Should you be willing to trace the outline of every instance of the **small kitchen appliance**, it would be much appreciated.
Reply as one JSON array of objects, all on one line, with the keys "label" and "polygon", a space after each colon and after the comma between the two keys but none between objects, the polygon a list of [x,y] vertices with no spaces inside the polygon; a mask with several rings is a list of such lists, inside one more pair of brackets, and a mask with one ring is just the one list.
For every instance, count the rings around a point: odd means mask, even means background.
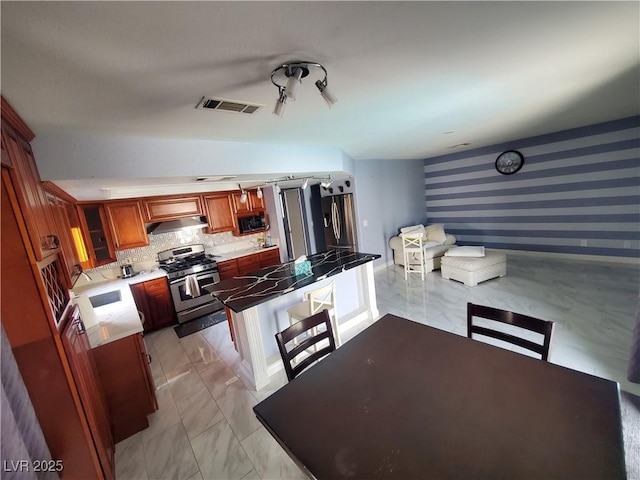
[{"label": "small kitchen appliance", "polygon": [[121,269],[122,278],[129,278],[134,276],[134,273],[132,265],[123,265],[122,264]]}]

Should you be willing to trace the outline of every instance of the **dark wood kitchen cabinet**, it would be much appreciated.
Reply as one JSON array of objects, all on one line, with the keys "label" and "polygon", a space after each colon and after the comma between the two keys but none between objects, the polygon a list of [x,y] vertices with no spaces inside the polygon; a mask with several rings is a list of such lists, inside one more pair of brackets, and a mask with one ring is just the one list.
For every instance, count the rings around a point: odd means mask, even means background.
[{"label": "dark wood kitchen cabinet", "polygon": [[2,240],[1,257],[1,286],[0,316],[3,327],[52,458],[63,462],[64,468],[60,478],[82,478],[113,479],[113,464],[109,462],[109,443],[104,441],[106,452],[96,445],[100,442],[89,426],[94,412],[81,402],[80,388],[72,372],[72,367],[65,351],[59,329],[68,324],[69,301],[67,280],[58,254],[49,255],[46,259],[38,262],[13,184],[14,180],[3,162],[0,206],[2,210],[0,215]]},{"label": "dark wood kitchen cabinet", "polygon": [[268,266],[277,265],[281,263],[280,258],[280,253],[279,249],[276,248],[268,250],[259,253],[260,263],[260,269]]},{"label": "dark wood kitchen cabinet", "polygon": [[98,372],[103,386],[109,411],[114,438],[117,443],[148,427],[148,416],[157,410],[157,401],[155,393],[155,387],[149,365],[153,359],[147,353],[142,334],[136,334],[93,348]]},{"label": "dark wood kitchen cabinet", "polygon": [[161,197],[145,199],[143,203],[144,209],[145,221],[153,223],[179,219],[187,217],[198,217],[203,215],[202,201],[200,196],[173,196],[171,197]]},{"label": "dark wood kitchen cabinet", "polygon": [[236,276],[245,275],[265,267],[280,264],[280,255],[278,247],[268,250],[254,253],[233,259],[217,262],[220,279],[223,280]]},{"label": "dark wood kitchen cabinet", "polygon": [[82,204],[77,207],[88,259],[83,266],[83,268],[92,268],[114,262],[116,262],[115,249],[109,226],[107,215],[103,204]]},{"label": "dark wood kitchen cabinet", "polygon": [[115,249],[120,250],[145,246],[149,245],[149,241],[147,236],[142,213],[142,205],[140,201],[120,201],[108,203],[105,206],[114,243]]},{"label": "dark wood kitchen cabinet", "polygon": [[144,331],[148,332],[160,329],[177,323],[177,318],[166,276],[156,279],[129,285],[138,309],[142,314]]},{"label": "dark wood kitchen cabinet", "polygon": [[237,258],[238,268],[240,275],[245,275],[260,269],[260,262],[259,253],[244,256]]},{"label": "dark wood kitchen cabinet", "polygon": [[202,196],[208,221],[208,226],[207,233],[211,234],[228,231],[234,231],[236,227],[236,221],[233,209],[233,199],[231,195],[227,193],[221,193]]},{"label": "dark wood kitchen cabinet", "polygon": [[[78,253],[78,248],[73,240],[72,220],[69,215],[76,216],[75,224],[78,236],[81,237],[80,231],[77,227],[77,217],[73,203],[74,199],[67,199],[67,195],[49,182],[44,182],[45,189],[53,222],[56,226],[56,235],[59,239],[63,254],[67,272],[72,284],[80,272],[81,259]],[[58,195],[66,196],[63,200]]]},{"label": "dark wood kitchen cabinet", "polygon": [[1,129],[2,149],[6,158],[6,164],[10,165],[9,173],[12,178],[17,201],[19,205],[34,253],[38,261],[43,259],[47,256],[59,252],[59,241],[55,234],[55,226],[52,221],[48,203],[37,168],[35,160],[29,143],[35,135],[2,96],[1,103],[2,116]]},{"label": "dark wood kitchen cabinet", "polygon": [[238,268],[238,264],[236,259],[231,259],[225,261],[217,262],[218,269],[220,280],[224,280],[230,278],[241,275]]},{"label": "dark wood kitchen cabinet", "polygon": [[112,434],[110,418],[104,391],[83,323],[78,308],[74,307],[70,313],[69,318],[62,335],[62,341],[83,408],[87,416],[87,420],[95,445],[100,464],[107,478],[114,478],[115,456],[115,446]]}]

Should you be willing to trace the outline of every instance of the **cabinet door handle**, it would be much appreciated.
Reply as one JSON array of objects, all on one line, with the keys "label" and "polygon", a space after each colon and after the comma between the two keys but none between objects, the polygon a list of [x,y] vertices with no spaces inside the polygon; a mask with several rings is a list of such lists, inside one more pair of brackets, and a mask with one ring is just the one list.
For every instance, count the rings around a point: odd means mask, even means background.
[{"label": "cabinet door handle", "polygon": [[143,355],[146,357],[148,365],[149,364],[153,363],[152,362],[152,358],[150,354],[146,353]]},{"label": "cabinet door handle", "polygon": [[86,333],[86,329],[82,320],[78,319],[75,321],[78,332],[78,334],[81,335]]},{"label": "cabinet door handle", "polygon": [[49,249],[55,249],[59,247],[60,243],[59,238],[55,235],[46,235],[45,238],[46,247]]}]

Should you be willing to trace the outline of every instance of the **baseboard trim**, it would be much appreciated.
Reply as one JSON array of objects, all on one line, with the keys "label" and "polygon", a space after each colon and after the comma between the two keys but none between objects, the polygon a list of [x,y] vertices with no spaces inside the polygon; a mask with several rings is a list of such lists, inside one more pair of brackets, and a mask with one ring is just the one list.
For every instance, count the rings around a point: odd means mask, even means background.
[{"label": "baseboard trim", "polygon": [[374,272],[380,271],[385,269],[390,266],[394,265],[394,261],[392,260],[385,263],[383,263],[375,267],[374,268]]},{"label": "baseboard trim", "polygon": [[553,252],[543,252],[519,250],[497,249],[486,249],[489,251],[510,255],[517,255],[535,257],[557,258],[569,260],[575,260],[592,261],[608,263],[618,263],[630,265],[640,265],[640,258],[591,255],[559,253]]}]

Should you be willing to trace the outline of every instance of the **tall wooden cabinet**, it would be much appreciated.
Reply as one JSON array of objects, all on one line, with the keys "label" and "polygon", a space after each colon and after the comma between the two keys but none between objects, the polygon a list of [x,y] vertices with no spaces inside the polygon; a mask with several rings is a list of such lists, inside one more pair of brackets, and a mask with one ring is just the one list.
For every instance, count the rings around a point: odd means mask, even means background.
[{"label": "tall wooden cabinet", "polygon": [[76,215],[73,204],[75,200],[62,191],[55,185],[45,182],[45,189],[52,221],[55,226],[55,233],[59,240],[69,278],[74,281],[81,271],[78,267],[81,265],[81,260],[76,246],[73,239],[71,222],[70,217]]},{"label": "tall wooden cabinet", "polygon": [[[2,98],[2,161],[0,215],[2,240],[1,257],[1,289],[0,318],[52,457],[63,461],[64,469],[60,474],[61,478],[113,479],[113,446],[105,429],[101,437],[91,427],[93,415],[99,415],[93,404],[82,404],[82,393],[64,349],[61,333],[69,321],[69,281],[61,249],[42,241],[43,233],[52,231],[49,221],[53,216],[41,185],[24,186],[24,182],[40,180],[36,170],[28,178],[15,170],[24,166],[25,157],[31,163],[32,157],[24,156],[25,144],[17,152],[11,142],[27,142],[25,138],[17,139],[12,135],[23,130],[20,119]],[[25,202],[24,192],[32,192],[29,202]],[[6,122],[18,122],[12,126]]]},{"label": "tall wooden cabinet", "polygon": [[109,478],[114,476],[113,468],[115,451],[108,408],[102,384],[99,380],[99,375],[91,348],[87,338],[86,331],[78,307],[73,307],[69,313],[69,317],[63,332],[62,341],[78,391],[80,398],[95,445],[100,464],[105,472],[105,476]]},{"label": "tall wooden cabinet", "polygon": [[[59,242],[55,234],[55,227],[50,218],[47,198],[40,179],[29,142],[34,138],[34,134],[20,119],[2,96],[2,148],[6,153],[11,165],[9,173],[12,179],[16,195],[29,236],[29,241],[33,248],[36,259],[41,260],[47,256],[57,252],[59,246]],[[13,120],[12,124],[8,123]]]}]

